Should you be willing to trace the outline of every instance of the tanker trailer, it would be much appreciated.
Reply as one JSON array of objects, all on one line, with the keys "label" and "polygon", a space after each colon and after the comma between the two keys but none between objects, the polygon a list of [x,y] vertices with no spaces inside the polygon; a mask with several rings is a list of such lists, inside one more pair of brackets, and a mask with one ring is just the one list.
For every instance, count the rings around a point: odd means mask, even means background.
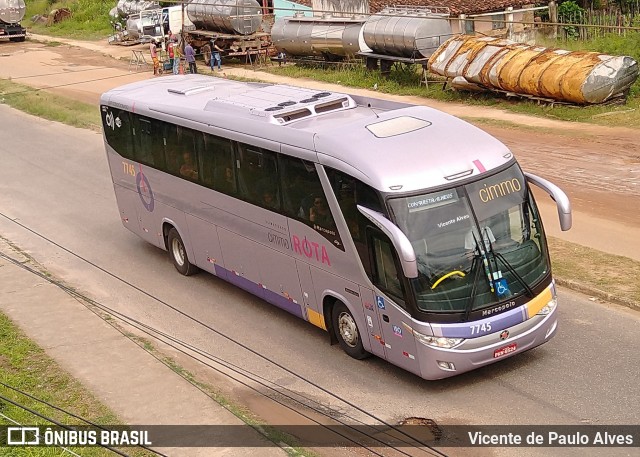
[{"label": "tanker trailer", "polygon": [[448,19],[449,15],[449,8],[437,7],[418,7],[403,6],[399,7],[389,7],[380,12],[370,16],[363,28],[364,41],[374,54],[414,59],[421,59],[428,58],[441,44],[452,36],[452,30]]},{"label": "tanker trailer", "polygon": [[185,29],[188,39],[196,51],[204,56],[208,64],[211,50],[210,44],[213,39],[217,45],[223,49],[223,56],[248,56],[259,54],[266,55],[266,50],[270,43],[269,34],[261,32],[263,18],[260,4],[255,0],[192,0],[185,6],[186,14],[193,26]]},{"label": "tanker trailer", "polygon": [[119,0],[116,7],[118,12],[122,17],[126,17],[133,14],[137,14],[145,10],[157,9],[160,8],[159,2],[155,1],[141,0]]},{"label": "tanker trailer", "polygon": [[25,40],[26,34],[26,30],[21,26],[20,22],[24,17],[26,9],[24,0],[0,0],[0,38],[8,38],[12,41],[17,42],[21,42]]},{"label": "tanker trailer", "polygon": [[527,45],[499,38],[456,36],[444,43],[429,59],[429,71],[452,79],[454,88],[498,91],[539,99],[564,101],[579,104],[594,104],[603,103],[626,94],[639,75],[638,63],[629,56],[615,56],[585,51],[572,51]]},{"label": "tanker trailer", "polygon": [[271,32],[272,41],[278,52],[282,52],[289,56],[301,57],[314,56],[322,57],[328,61],[334,61],[353,56],[362,51],[370,50],[364,42],[363,33],[363,26],[366,21],[365,17],[344,18],[327,15],[320,17],[306,17],[300,14],[299,16],[280,18],[274,22]]}]

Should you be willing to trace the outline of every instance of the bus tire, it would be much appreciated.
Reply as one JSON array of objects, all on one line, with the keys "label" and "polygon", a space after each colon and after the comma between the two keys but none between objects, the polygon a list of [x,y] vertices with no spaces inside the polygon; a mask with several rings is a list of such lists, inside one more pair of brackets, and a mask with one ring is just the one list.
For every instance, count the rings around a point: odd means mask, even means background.
[{"label": "bus tire", "polygon": [[359,360],[367,358],[370,354],[364,349],[360,332],[358,329],[356,322],[348,308],[342,302],[336,302],[333,308],[332,313],[333,326],[334,332],[342,349],[351,357]]},{"label": "bus tire", "polygon": [[168,231],[167,242],[167,246],[170,257],[175,267],[181,275],[189,276],[197,272],[197,268],[195,265],[191,264],[188,258],[185,246],[177,230],[173,227]]}]

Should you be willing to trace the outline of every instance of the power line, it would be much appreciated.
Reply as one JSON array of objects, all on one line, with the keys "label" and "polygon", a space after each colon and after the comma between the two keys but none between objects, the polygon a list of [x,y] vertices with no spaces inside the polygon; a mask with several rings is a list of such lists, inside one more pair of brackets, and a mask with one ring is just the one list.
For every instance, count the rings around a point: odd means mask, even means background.
[{"label": "power line", "polygon": [[444,455],[427,444],[406,433],[401,429],[389,423],[349,401],[299,374],[238,341],[220,331],[180,310],[174,306],[109,271],[39,233],[25,225],[11,218],[0,212],[1,216],[66,252],[132,288],[155,301],[165,306],[186,318],[235,344],[262,359],[272,364],[291,375],[305,382],[323,392],[341,401],[356,410],[370,417],[380,423],[392,429],[427,448],[438,455]]},{"label": "power line", "polygon": [[[91,421],[45,401],[17,388],[0,381],[0,386],[7,388],[27,397],[35,401],[43,404],[53,409],[54,409],[94,427],[99,428],[103,430],[108,430],[102,426]],[[160,456],[167,457],[163,454],[147,447],[144,444],[139,446],[154,453]],[[5,255],[4,253],[0,253],[0,257],[2,257],[13,262],[15,259],[10,260],[10,257]]]},{"label": "power line", "polygon": [[[10,399],[0,394],[0,399],[5,401],[34,415],[44,420],[52,423],[58,426],[67,430],[73,430],[72,427],[61,423],[38,412],[28,407]],[[128,455],[110,446],[102,444],[99,444],[99,446],[107,449],[118,455],[125,457],[129,457]]]},{"label": "power line", "polygon": [[[26,265],[0,252],[1,257],[55,285],[77,300],[97,316],[104,320],[102,316],[86,304],[90,304],[105,312],[112,314],[146,334],[164,343],[219,373],[232,379],[262,395],[266,395],[247,383],[199,359],[192,354],[163,339],[165,338],[171,341],[231,370],[236,373],[253,381],[303,406],[308,406],[289,395],[285,394],[266,384],[261,376],[252,373],[181,340],[156,329],[94,300]],[[310,407],[314,411],[328,417],[354,431],[366,436],[403,454],[408,454],[387,443],[352,426],[316,408]],[[274,398],[268,397],[273,401],[293,411],[323,427],[327,426]],[[356,440],[345,435],[335,430],[331,431],[357,444],[375,454],[380,455],[371,449]],[[168,363],[143,345],[134,340],[137,345],[144,349],[160,362],[168,366]],[[127,338],[131,339],[124,331],[110,322],[106,321]],[[208,396],[210,395],[198,385],[187,378],[190,383]],[[410,437],[413,442],[419,442],[415,437]],[[284,388],[276,383],[269,381],[278,387]],[[420,449],[421,451],[436,455],[431,452]],[[409,442],[400,438],[402,442],[409,444]]]}]

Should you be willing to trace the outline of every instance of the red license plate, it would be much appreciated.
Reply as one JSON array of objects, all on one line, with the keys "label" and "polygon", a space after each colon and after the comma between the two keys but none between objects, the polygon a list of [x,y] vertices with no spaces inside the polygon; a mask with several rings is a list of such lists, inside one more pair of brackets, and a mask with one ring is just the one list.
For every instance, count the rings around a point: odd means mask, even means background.
[{"label": "red license plate", "polygon": [[516,351],[517,349],[517,343],[513,343],[498,349],[494,351],[494,358],[498,358],[506,355]]}]

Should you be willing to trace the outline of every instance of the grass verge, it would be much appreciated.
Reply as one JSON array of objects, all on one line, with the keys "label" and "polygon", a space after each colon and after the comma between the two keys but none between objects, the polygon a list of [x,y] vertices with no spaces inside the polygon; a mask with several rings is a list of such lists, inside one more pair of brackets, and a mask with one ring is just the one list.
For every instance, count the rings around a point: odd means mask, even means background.
[{"label": "grass verge", "polygon": [[76,127],[85,128],[97,131],[101,131],[101,120],[98,108],[89,104],[73,100],[67,97],[59,96],[46,91],[15,83],[8,80],[0,79],[0,102],[30,114]]},{"label": "grass verge", "polygon": [[640,282],[636,279],[640,277],[640,262],[626,257],[610,254],[577,244],[562,240],[554,237],[549,237],[549,245],[554,275],[560,283],[573,289],[640,310]]},{"label": "grass verge", "polygon": [[[0,381],[6,384],[97,424],[106,425],[122,425],[113,412],[97,400],[92,393],[59,366],[35,343],[26,337],[18,327],[5,315],[0,312]],[[0,395],[63,424],[83,424],[80,420],[71,418],[64,413],[6,387],[0,385]],[[10,425],[17,423],[25,425],[52,425],[51,423],[0,398],[0,423]],[[2,447],[0,451],[0,456],[13,457],[19,456],[40,457],[64,454],[64,449],[57,447]],[[69,447],[73,452],[81,452],[84,457],[112,456],[113,452],[97,447]],[[128,448],[124,452],[133,456],[152,456],[150,452]]]}]

